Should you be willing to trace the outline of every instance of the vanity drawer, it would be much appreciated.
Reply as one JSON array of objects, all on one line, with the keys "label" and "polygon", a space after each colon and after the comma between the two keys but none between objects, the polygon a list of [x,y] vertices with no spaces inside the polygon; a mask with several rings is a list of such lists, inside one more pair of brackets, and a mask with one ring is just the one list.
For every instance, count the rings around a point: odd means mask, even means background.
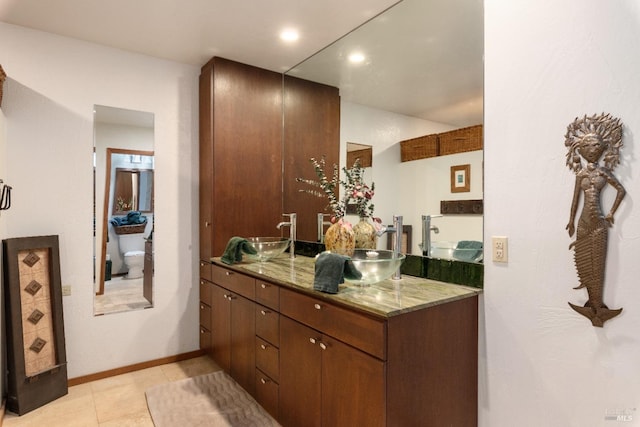
[{"label": "vanity drawer", "polygon": [[200,344],[200,349],[207,350],[211,349],[211,332],[207,329],[201,325],[200,328],[199,340]]},{"label": "vanity drawer", "polygon": [[386,323],[382,320],[378,320],[367,316],[332,304],[323,300],[286,289],[280,289],[280,313],[322,332],[381,359],[386,360]]},{"label": "vanity drawer", "polygon": [[280,294],[280,287],[276,285],[266,282],[260,280],[256,280],[256,302],[257,302],[270,308],[277,311],[279,310]]},{"label": "vanity drawer", "polygon": [[236,293],[252,300],[255,300],[255,279],[251,277],[233,271],[216,265],[212,265],[212,281],[217,284]]},{"label": "vanity drawer", "polygon": [[211,326],[211,307],[203,302],[201,300],[200,305],[199,322],[201,326],[203,326],[209,329]]},{"label": "vanity drawer", "polygon": [[212,264],[208,262],[200,260],[200,277],[205,279],[206,280],[211,281],[212,279],[212,271],[211,273]]},{"label": "vanity drawer", "polygon": [[209,305],[211,305],[212,291],[212,285],[206,281],[201,278],[200,281],[199,288],[200,294],[199,299],[200,297],[200,302],[203,302]]},{"label": "vanity drawer", "polygon": [[279,313],[268,308],[256,304],[256,311],[255,315],[256,325],[256,334],[265,340],[276,346],[279,346]]},{"label": "vanity drawer", "polygon": [[263,372],[256,368],[256,383],[255,388],[256,400],[270,415],[276,419],[278,419],[279,397],[279,384],[276,382]]},{"label": "vanity drawer", "polygon": [[272,379],[277,382],[279,377],[279,349],[266,341],[256,336],[255,341],[256,345],[255,352],[256,367],[262,371]]}]

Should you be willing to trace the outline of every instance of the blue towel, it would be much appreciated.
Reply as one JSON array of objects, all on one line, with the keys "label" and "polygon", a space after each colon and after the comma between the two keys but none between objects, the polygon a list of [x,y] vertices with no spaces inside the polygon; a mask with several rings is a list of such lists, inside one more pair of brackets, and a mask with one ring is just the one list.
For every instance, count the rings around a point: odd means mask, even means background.
[{"label": "blue towel", "polygon": [[360,272],[356,269],[350,257],[326,251],[320,254],[316,260],[315,265],[314,289],[323,292],[334,294],[338,292],[339,284],[344,283],[345,277],[351,279],[359,279],[362,277]]},{"label": "blue towel", "polygon": [[134,225],[145,224],[147,221],[147,217],[142,215],[140,211],[129,211],[125,217],[111,217],[110,222],[113,226]]},{"label": "blue towel", "polygon": [[236,262],[242,261],[243,257],[243,253],[252,254],[256,254],[257,252],[255,248],[244,238],[236,236],[233,236],[228,242],[224,252],[221,258],[221,261],[226,264],[230,265]]},{"label": "blue towel", "polygon": [[459,241],[453,253],[453,257],[458,260],[465,261],[474,261],[482,255],[483,251],[483,243],[479,241]]}]

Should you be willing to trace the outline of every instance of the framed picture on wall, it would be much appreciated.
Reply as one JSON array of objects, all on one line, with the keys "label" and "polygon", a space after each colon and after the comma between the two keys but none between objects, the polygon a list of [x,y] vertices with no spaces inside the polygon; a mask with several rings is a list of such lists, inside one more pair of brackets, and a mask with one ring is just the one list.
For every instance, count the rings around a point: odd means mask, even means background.
[{"label": "framed picture on wall", "polygon": [[451,192],[454,193],[466,192],[470,192],[470,163],[465,165],[461,165],[451,166]]}]

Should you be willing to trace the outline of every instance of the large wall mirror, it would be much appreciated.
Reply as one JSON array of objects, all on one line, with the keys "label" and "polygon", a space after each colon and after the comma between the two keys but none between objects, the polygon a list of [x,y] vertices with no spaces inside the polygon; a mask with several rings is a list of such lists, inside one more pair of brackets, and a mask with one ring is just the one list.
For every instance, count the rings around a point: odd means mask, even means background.
[{"label": "large wall mirror", "polygon": [[94,109],[94,197],[95,283],[94,314],[100,315],[153,307],[154,175],[154,115],[150,113],[96,105]]},{"label": "large wall mirror", "polygon": [[[405,225],[412,225],[411,254],[422,255],[421,242],[422,215],[432,216],[430,236],[435,245],[454,245],[458,242],[469,241],[483,244],[483,223],[482,214],[440,215],[440,201],[483,199],[483,154],[481,150],[405,162],[400,161],[400,141],[421,136],[483,124],[483,2],[479,0],[404,0],[291,69],[285,74],[339,88],[341,101],[340,112],[340,167],[347,165],[347,147],[372,146],[372,167],[366,169],[365,178],[375,182],[375,215],[390,225],[393,215],[403,215]],[[451,192],[451,167],[469,165],[470,189],[465,192]],[[378,241],[379,248],[387,247],[386,236]],[[444,251],[437,256],[447,257]]]}]

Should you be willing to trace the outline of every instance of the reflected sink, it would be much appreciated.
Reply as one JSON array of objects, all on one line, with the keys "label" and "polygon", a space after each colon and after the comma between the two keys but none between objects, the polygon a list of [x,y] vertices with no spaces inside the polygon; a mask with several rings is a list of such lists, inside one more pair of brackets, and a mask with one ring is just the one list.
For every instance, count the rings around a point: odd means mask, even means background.
[{"label": "reflected sink", "polygon": [[360,286],[367,286],[390,278],[401,265],[405,258],[405,254],[400,254],[394,255],[393,251],[389,250],[356,249],[351,257],[354,266],[363,276],[359,279],[347,279],[345,276],[345,281]]},{"label": "reflected sink", "polygon": [[482,246],[482,242],[468,241],[455,242],[449,241],[439,241],[435,242],[432,242],[430,254],[430,258],[438,258],[442,259],[472,262],[481,262],[483,254]]},{"label": "reflected sink", "polygon": [[256,250],[257,254],[246,254],[247,258],[261,262],[265,262],[280,255],[289,247],[290,239],[279,237],[251,237],[246,239],[251,246]]}]

